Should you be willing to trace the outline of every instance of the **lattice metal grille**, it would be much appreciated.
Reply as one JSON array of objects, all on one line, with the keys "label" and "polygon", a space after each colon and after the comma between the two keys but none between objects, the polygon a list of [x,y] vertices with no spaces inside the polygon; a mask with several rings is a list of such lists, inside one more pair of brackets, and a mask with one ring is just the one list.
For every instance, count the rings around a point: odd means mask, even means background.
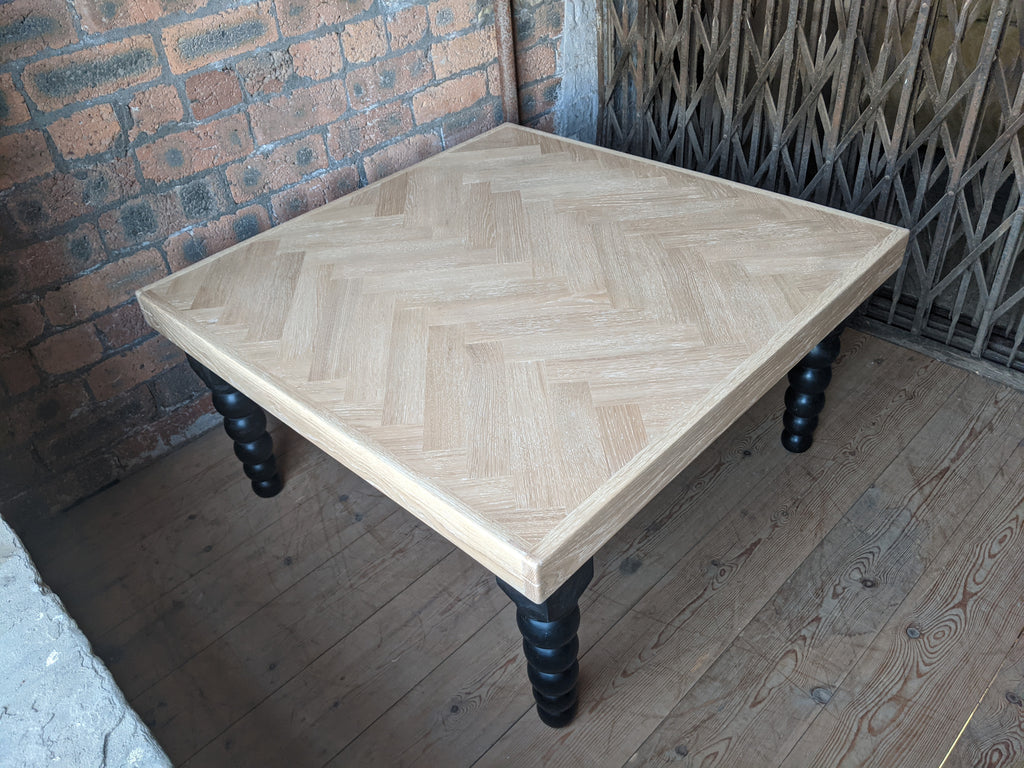
[{"label": "lattice metal grille", "polygon": [[1024,3],[1019,0],[908,2],[773,0],[603,0],[600,140],[606,145],[899,224],[912,230],[907,256],[898,273],[864,307],[867,317],[1003,365],[1024,371],[1024,194],[1024,98],[1022,42]]}]

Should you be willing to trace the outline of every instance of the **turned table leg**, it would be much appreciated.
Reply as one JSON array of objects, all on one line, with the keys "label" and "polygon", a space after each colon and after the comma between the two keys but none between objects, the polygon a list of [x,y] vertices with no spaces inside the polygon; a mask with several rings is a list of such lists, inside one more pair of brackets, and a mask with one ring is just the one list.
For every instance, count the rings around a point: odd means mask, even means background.
[{"label": "turned table leg", "polygon": [[539,604],[531,601],[501,579],[497,580],[499,586],[517,606],[517,624],[523,637],[523,645],[529,679],[531,683],[539,717],[546,725],[556,728],[569,724],[575,716],[577,705],[577,683],[579,674],[577,630],[580,622],[579,598],[593,577],[593,559],[590,559],[545,601]]},{"label": "turned table leg", "polygon": [[242,463],[245,474],[250,478],[253,490],[258,496],[269,498],[282,491],[283,483],[278,473],[273,452],[273,441],[266,429],[266,416],[258,405],[196,360],[188,356],[189,365],[211,390],[214,408],[224,417],[224,429],[234,442],[234,452]]},{"label": "turned table leg", "polygon": [[833,331],[797,364],[788,374],[789,386],[785,393],[784,429],[781,438],[783,446],[790,452],[800,453],[811,447],[818,418],[825,404],[825,392],[831,379],[831,365],[839,355],[841,327]]}]

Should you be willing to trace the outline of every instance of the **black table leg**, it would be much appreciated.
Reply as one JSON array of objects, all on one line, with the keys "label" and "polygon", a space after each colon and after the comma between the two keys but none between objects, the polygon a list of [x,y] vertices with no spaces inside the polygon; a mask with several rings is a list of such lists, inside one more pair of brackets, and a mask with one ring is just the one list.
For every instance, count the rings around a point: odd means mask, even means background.
[{"label": "black table leg", "polygon": [[517,606],[517,624],[523,637],[523,646],[539,717],[546,725],[556,728],[568,725],[574,718],[577,707],[577,683],[579,674],[577,630],[580,622],[579,598],[593,577],[594,565],[591,558],[543,603],[534,603],[511,586],[499,579],[498,584]]},{"label": "black table leg", "polygon": [[839,355],[841,326],[832,332],[798,363],[788,374],[789,385],[785,394],[784,430],[781,438],[783,446],[790,452],[799,453],[805,451],[811,447],[818,418],[825,404],[825,391],[831,379],[831,365]]},{"label": "black table leg", "polygon": [[266,416],[258,405],[196,360],[188,356],[189,365],[211,390],[214,408],[224,417],[225,430],[235,443],[234,450],[252,484],[253,491],[259,496],[269,498],[282,491],[283,483],[278,473],[273,452],[273,441],[266,429]]}]

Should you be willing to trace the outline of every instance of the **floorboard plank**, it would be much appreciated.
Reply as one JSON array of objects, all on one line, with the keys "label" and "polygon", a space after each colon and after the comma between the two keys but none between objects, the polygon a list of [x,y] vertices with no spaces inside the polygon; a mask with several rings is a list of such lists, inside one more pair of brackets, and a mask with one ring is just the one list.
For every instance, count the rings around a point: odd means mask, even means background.
[{"label": "floorboard plank", "polygon": [[[274,437],[283,450],[282,463],[293,468],[283,494],[253,504],[251,488],[221,429],[207,434],[188,447],[169,456],[166,466],[162,461],[66,513],[63,539],[46,544],[31,537],[25,541],[30,552],[40,551],[40,571],[88,635],[97,636],[111,629],[129,611],[145,611],[156,598],[168,594],[271,524],[308,502],[330,484],[351,474],[282,425],[274,430]],[[45,555],[50,550],[62,553],[58,558]],[[78,605],[89,607],[79,612]]]},{"label": "floorboard plank", "polygon": [[301,671],[452,551],[453,547],[408,514],[390,514],[376,529],[360,538],[224,634],[146,691],[130,700],[161,743],[174,744],[166,750],[175,762],[187,759]]},{"label": "floorboard plank", "polygon": [[786,766],[940,766],[1024,625],[1024,511],[1019,479],[1024,475],[1024,450],[1021,446],[997,472],[991,484],[891,618],[784,762]]},{"label": "floorboard plank", "polygon": [[[224,436],[218,429],[26,536],[31,551],[179,765],[206,766],[483,766],[691,764],[745,766],[778,763],[789,747],[789,765],[870,764],[865,749],[893,768],[935,766],[960,734],[946,766],[1024,767],[1021,691],[1020,588],[1024,578],[1011,507],[1024,497],[1020,416],[1010,417],[1016,395],[934,361],[857,332],[847,332],[814,449],[797,457],[779,447],[782,382],[685,470],[597,554],[595,580],[583,596],[581,714],[568,730],[547,730],[535,716],[512,606],[478,565],[284,427],[274,430],[287,488],[273,501],[253,497]],[[890,682],[907,658],[922,660],[921,675]],[[915,640],[904,633],[912,621],[923,635]],[[899,656],[922,646],[929,654]]]},{"label": "floorboard plank", "polygon": [[1019,635],[1017,640],[956,743],[941,768],[1018,768],[1024,765],[1024,643]]},{"label": "floorboard plank", "polygon": [[[820,539],[821,507],[846,484],[853,499],[861,475],[876,476],[899,450],[900,439],[878,441],[881,434],[914,434],[942,404],[952,387],[966,375],[920,358],[903,358],[895,369],[882,362],[866,369],[874,375],[855,377],[864,389],[854,402],[835,397],[830,415],[832,430],[824,430],[816,451],[797,458],[787,455],[772,480],[772,506],[766,508],[763,482],[746,487],[746,494],[728,505],[711,495],[695,508],[676,511],[675,536],[659,542],[685,561],[671,566],[666,586],[659,585],[658,597],[632,595],[609,604],[600,591],[585,594],[580,608],[585,618],[580,634],[583,675],[580,692],[583,703],[578,721],[554,734],[531,715],[520,718],[505,735],[498,719],[492,728],[460,734],[449,732],[446,739],[461,756],[478,753],[495,733],[503,737],[481,760],[481,765],[501,763],[522,754],[536,754],[549,764],[622,764],[685,692],[678,668],[690,675],[694,664],[707,666],[714,658],[714,646],[744,625],[735,618],[747,607],[733,611],[732,601],[747,602],[752,583],[765,590],[766,577],[755,573],[755,562],[777,567],[778,542],[796,539],[780,531],[793,516],[793,499],[802,496],[804,512],[814,522],[802,538],[809,549]],[[402,725],[400,754],[426,760],[430,754],[420,747],[432,737],[430,716],[421,713],[422,703],[418,696],[406,699],[337,758],[337,765],[365,763],[385,742],[396,747],[393,732],[399,721]],[[530,705],[530,692],[515,643],[503,654],[495,653],[495,637],[489,634],[472,639],[491,651],[465,652],[484,688],[498,692],[490,677],[495,669],[515,665],[521,668],[518,689],[484,705],[505,713],[509,696]],[[717,557],[727,564],[732,554],[737,562],[724,566],[729,575],[745,570],[751,581],[743,586],[726,577],[727,597],[717,597],[719,586],[708,564]],[[677,634],[676,626],[697,615],[699,619]],[[710,530],[721,531],[711,544],[705,543]],[[428,678],[421,687],[431,688],[442,681]],[[693,643],[694,636],[707,640],[704,644]],[[826,465],[835,470],[825,479]],[[588,650],[596,639],[602,647]],[[629,705],[642,698],[644,706]],[[678,609],[690,603],[694,610]],[[730,491],[722,483],[717,491]]]},{"label": "floorboard plank", "polygon": [[666,759],[693,766],[778,765],[841,683],[854,661],[860,657],[984,490],[1019,439],[1019,414],[1024,398],[972,376],[863,495],[637,751],[628,764],[639,765]]},{"label": "floorboard plank", "polygon": [[[159,595],[143,608],[136,610],[118,625],[96,636],[95,644],[99,655],[107,662],[122,689],[131,699],[142,693],[299,583],[351,548],[361,548],[360,539],[383,527],[403,524],[408,516],[395,504],[349,473],[340,473],[324,463],[325,472],[309,473],[292,479],[293,489],[305,480],[314,486],[296,507],[222,555],[169,593]],[[157,659],[145,650],[163,646],[163,653]]]},{"label": "floorboard plank", "polygon": [[498,589],[492,577],[457,549],[408,587],[201,750],[186,764],[188,768],[216,768],[228,761],[237,765],[259,765],[265,768],[322,765],[341,750],[503,608],[508,601]]}]

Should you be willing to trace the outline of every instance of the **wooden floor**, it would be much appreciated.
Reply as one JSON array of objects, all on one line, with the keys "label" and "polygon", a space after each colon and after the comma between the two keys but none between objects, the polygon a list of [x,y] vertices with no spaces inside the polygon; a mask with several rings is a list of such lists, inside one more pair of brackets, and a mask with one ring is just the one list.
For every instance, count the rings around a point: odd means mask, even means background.
[{"label": "wooden floor", "polygon": [[848,330],[815,446],[804,455],[789,455],[779,446],[781,385],[764,398],[623,530],[597,557],[595,579],[582,600],[580,715],[561,732],[544,728],[534,715],[511,604],[486,572],[394,504],[284,428],[275,431],[287,487],[272,501],[253,497],[223,433],[210,434],[62,516],[61,524],[26,538],[36,561],[176,764],[190,766],[636,766],[1021,766],[1024,759],[1024,598],[1024,394],[872,338]]}]

